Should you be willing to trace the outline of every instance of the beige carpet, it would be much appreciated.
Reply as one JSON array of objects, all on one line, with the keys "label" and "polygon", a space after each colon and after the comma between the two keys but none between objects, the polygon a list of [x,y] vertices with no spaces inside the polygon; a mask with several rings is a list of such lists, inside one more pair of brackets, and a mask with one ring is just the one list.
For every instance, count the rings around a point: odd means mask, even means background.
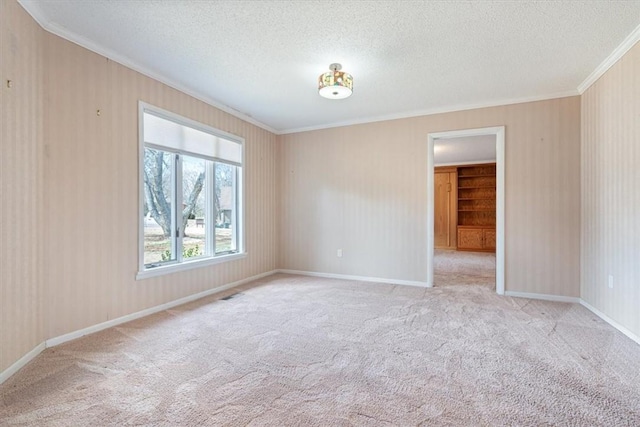
[{"label": "beige carpet", "polygon": [[480,285],[491,289],[495,289],[495,278],[496,260],[495,253],[472,252],[451,250],[436,249],[434,255],[434,286],[463,285]]},{"label": "beige carpet", "polygon": [[0,387],[0,425],[118,426],[194,426],[198,425],[263,426],[299,425],[304,426],[519,425],[640,426],[640,347],[579,305],[500,297],[484,286],[447,286],[430,289],[283,275],[275,275],[241,288],[241,293],[228,300],[218,300],[231,292],[172,309],[47,350]]}]

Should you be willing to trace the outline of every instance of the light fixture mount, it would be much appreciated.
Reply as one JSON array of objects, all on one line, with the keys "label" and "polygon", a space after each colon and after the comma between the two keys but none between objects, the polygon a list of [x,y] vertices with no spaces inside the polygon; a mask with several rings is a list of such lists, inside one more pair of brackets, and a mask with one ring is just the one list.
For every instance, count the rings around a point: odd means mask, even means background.
[{"label": "light fixture mount", "polygon": [[318,81],[318,91],[321,96],[328,99],[343,99],[348,97],[352,94],[353,88],[353,77],[348,73],[341,71],[342,67],[340,63],[333,63],[329,65],[330,72],[326,72],[320,75]]}]

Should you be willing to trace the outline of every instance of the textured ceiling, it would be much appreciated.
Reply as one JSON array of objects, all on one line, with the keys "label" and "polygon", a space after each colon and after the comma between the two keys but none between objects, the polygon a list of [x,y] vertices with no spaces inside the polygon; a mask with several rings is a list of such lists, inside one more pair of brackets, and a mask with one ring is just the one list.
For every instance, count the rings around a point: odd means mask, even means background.
[{"label": "textured ceiling", "polygon": [[[577,88],[640,23],[640,0],[612,1],[315,1],[63,0],[20,0],[21,4],[49,30],[207,101],[239,111],[278,133],[495,104],[577,94]],[[317,77],[333,62],[340,62],[354,77],[354,94],[346,100],[327,100],[317,96]]]},{"label": "textured ceiling", "polygon": [[481,136],[465,137],[441,139],[436,139],[434,143],[434,163],[436,166],[441,165],[456,165],[473,162],[479,162],[477,163],[492,161],[496,160],[496,135],[483,135]]}]

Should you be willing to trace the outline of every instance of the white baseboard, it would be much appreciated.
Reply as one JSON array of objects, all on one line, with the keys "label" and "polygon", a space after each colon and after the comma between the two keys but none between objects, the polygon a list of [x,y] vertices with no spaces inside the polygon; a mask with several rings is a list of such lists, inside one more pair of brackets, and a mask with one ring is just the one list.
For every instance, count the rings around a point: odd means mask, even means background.
[{"label": "white baseboard", "polygon": [[[114,319],[73,332],[49,339],[39,344],[4,371],[0,372],[0,384],[4,383],[7,379],[17,372],[45,349],[121,324],[209,296],[276,273],[295,274],[309,276],[380,283],[395,284],[422,287],[428,287],[426,282],[399,280],[348,275],[313,272],[283,269],[279,269],[260,274],[205,291]],[[631,339],[640,345],[640,337],[635,334],[580,298],[542,294],[506,291],[504,295],[512,297],[526,298],[569,303],[579,303]]]},{"label": "white baseboard", "polygon": [[629,330],[611,318],[582,299],[580,299],[580,304],[592,312],[606,322],[637,343],[640,344],[640,337]]},{"label": "white baseboard", "polygon": [[45,342],[42,342],[26,354],[4,371],[0,373],[0,384],[4,383],[4,382],[42,352],[45,348]]},{"label": "white baseboard", "polygon": [[292,274],[316,277],[361,281],[379,283],[403,285],[422,287],[429,287],[427,282],[399,280],[361,276],[326,273],[305,271],[284,269],[280,269],[276,271],[280,273]]},{"label": "white baseboard", "polygon": [[580,303],[580,298],[576,297],[572,297],[555,295],[546,294],[530,293],[510,291],[505,291],[504,295],[511,297],[524,298],[541,300],[557,302],[572,303]]},{"label": "white baseboard", "polygon": [[577,303],[583,306],[589,310],[616,329],[635,342],[640,344],[640,337],[632,332],[628,329],[588,303],[581,298],[552,295],[506,291],[504,295],[514,297],[535,299],[569,303]]},{"label": "white baseboard", "polygon": [[52,338],[45,341],[47,348],[55,346],[81,337],[90,334],[115,326],[165,310],[217,293],[236,287],[249,282],[255,280],[274,274],[276,271],[274,270],[247,278],[182,298],[163,304],[140,311],[104,322],[76,331]]},{"label": "white baseboard", "polygon": [[5,370],[0,373],[0,385],[23,367],[45,349],[51,347],[118,325],[165,310],[211,295],[224,291],[258,279],[274,274],[278,270],[273,270],[234,282],[212,289],[195,294],[137,312],[104,322],[76,331],[45,340]]}]

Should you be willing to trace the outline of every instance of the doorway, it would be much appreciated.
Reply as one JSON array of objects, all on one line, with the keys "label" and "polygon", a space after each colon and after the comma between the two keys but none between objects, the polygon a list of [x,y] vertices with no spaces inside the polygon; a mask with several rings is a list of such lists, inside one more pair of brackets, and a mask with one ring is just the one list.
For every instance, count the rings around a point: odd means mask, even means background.
[{"label": "doorway", "polygon": [[479,136],[491,135],[495,136],[496,170],[496,225],[495,229],[496,283],[496,293],[503,295],[505,290],[504,271],[505,266],[504,259],[504,229],[505,217],[504,213],[505,205],[504,201],[505,177],[505,126],[453,131],[433,133],[428,134],[427,184],[427,287],[434,287],[434,257],[435,253],[434,228],[435,215],[434,211],[435,191],[435,178],[434,149],[437,141],[444,142],[452,139]]}]

